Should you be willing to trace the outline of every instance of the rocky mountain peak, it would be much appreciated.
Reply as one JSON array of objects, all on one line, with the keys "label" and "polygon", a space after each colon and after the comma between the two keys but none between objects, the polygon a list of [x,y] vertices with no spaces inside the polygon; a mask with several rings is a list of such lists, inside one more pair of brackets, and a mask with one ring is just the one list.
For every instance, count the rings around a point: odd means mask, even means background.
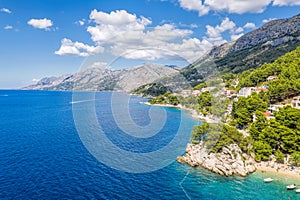
[{"label": "rocky mountain peak", "polygon": [[238,51],[244,49],[253,47],[258,44],[269,42],[273,42],[276,46],[280,44],[280,39],[282,43],[287,42],[296,38],[300,39],[299,37],[300,35],[300,15],[298,15],[288,19],[279,19],[271,21],[265,24],[261,27],[253,31],[252,31],[238,39],[235,43],[230,49],[229,52]]}]

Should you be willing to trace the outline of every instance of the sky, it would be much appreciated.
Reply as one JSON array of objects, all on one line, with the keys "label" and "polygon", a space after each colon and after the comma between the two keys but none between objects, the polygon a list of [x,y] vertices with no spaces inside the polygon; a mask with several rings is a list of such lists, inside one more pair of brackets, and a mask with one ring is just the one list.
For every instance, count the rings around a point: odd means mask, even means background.
[{"label": "sky", "polygon": [[78,72],[92,58],[96,58],[92,65],[96,67],[105,67],[110,66],[115,69],[133,66],[146,62],[152,62],[162,64],[175,64],[184,66],[198,58],[212,47],[234,40],[274,19],[288,18],[300,13],[300,0],[261,0],[257,1],[247,0],[172,0],[75,0],[0,0],[0,89],[14,89],[35,83],[40,79],[47,76],[57,76]]}]

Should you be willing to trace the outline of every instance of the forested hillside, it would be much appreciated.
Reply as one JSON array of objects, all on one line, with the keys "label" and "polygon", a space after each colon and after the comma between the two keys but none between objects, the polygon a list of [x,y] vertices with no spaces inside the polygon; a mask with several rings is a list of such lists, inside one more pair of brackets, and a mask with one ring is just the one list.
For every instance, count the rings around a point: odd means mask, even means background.
[{"label": "forested hillside", "polygon": [[[256,161],[265,161],[269,160],[272,154],[278,162],[284,162],[284,158],[289,157],[289,163],[296,165],[300,165],[300,110],[292,107],[288,105],[275,112],[273,117],[267,119],[265,113],[271,104],[282,101],[300,94],[300,45],[297,49],[282,56],[272,63],[267,63],[256,69],[246,71],[236,76],[230,73],[224,76],[227,82],[225,86],[233,88],[230,84],[233,80],[239,79],[237,90],[243,87],[253,87],[264,86],[268,88],[267,92],[263,91],[259,93],[253,92],[250,96],[244,97],[240,97],[232,102],[232,109],[230,119],[226,121],[233,129],[235,127],[246,132],[249,136],[241,137],[239,131],[232,131],[225,137],[222,130],[221,132],[223,136],[222,141],[217,142],[217,146],[212,149],[215,151],[221,150],[222,146],[227,145],[231,142],[238,144],[243,151],[249,153],[254,152]],[[207,124],[200,127],[195,127],[192,136],[192,141],[198,141],[206,134]],[[228,127],[225,123],[224,127]],[[229,138],[236,138],[234,140]]]},{"label": "forested hillside", "polygon": [[[284,55],[271,64],[264,64],[259,68],[254,70],[250,70],[243,72],[239,80],[239,88],[249,86],[256,86],[264,84],[268,84],[268,95],[271,102],[277,102],[300,94],[300,45],[297,49],[291,52]],[[276,79],[267,81],[268,76],[279,76]]]}]

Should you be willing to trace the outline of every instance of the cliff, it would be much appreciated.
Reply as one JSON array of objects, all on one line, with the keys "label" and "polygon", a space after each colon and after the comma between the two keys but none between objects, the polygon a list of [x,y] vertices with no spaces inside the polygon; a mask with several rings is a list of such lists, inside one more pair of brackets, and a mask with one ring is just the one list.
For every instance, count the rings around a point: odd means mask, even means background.
[{"label": "cliff", "polygon": [[221,175],[229,176],[234,175],[245,176],[255,171],[256,169],[255,164],[255,160],[250,156],[242,152],[238,145],[234,144],[231,144],[222,148],[222,151],[218,153],[209,153],[203,143],[198,144],[188,144],[186,149],[186,153],[183,157],[178,157],[178,162],[184,162],[194,167],[199,166]]}]

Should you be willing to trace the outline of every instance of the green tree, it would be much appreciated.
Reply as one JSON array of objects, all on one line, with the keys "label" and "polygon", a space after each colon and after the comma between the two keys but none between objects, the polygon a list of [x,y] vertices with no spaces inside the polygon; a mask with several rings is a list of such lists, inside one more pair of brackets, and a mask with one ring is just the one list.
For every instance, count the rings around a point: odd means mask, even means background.
[{"label": "green tree", "polygon": [[254,140],[258,140],[259,138],[260,133],[261,135],[262,130],[266,128],[267,124],[267,120],[265,116],[264,117],[263,113],[258,111],[258,112],[255,113],[256,117],[256,121],[250,126],[249,132],[251,136]]},{"label": "green tree", "polygon": [[298,109],[293,108],[289,106],[287,106],[280,109],[275,115],[276,120],[283,125],[289,128],[296,129],[296,130],[300,130],[300,110]]},{"label": "green tree", "polygon": [[196,90],[201,90],[203,88],[207,87],[207,85],[204,81],[204,83],[201,83],[197,85],[192,89]]},{"label": "green tree", "polygon": [[299,135],[296,134],[296,131],[295,131],[284,126],[280,126],[278,130],[279,132],[280,130],[281,143],[281,147],[283,150],[283,151],[287,153],[291,153],[298,150],[300,145],[299,142]]},{"label": "green tree", "polygon": [[253,114],[253,113],[257,111],[261,111],[262,112],[266,110],[268,106],[266,102],[262,99],[260,97],[255,91],[251,96],[246,99],[247,101],[247,103],[246,103],[248,111]]},{"label": "green tree", "polygon": [[247,126],[251,121],[252,123],[252,116],[250,112],[249,112],[247,108],[244,108],[242,107],[238,109],[235,114],[236,114],[236,119],[238,128],[242,128],[240,129],[247,127]]},{"label": "green tree", "polygon": [[192,143],[199,143],[199,142],[205,135],[206,133],[207,135],[209,128],[209,124],[207,123],[205,123],[199,126],[198,125],[194,126],[194,130],[193,128],[191,139]]},{"label": "green tree", "polygon": [[278,148],[277,151],[275,153],[275,157],[277,162],[282,163],[284,163],[284,155]]},{"label": "green tree", "polygon": [[269,160],[269,156],[272,154],[272,150],[271,146],[267,143],[262,141],[255,141],[253,145],[253,147],[255,151],[255,160],[258,161],[265,161]]},{"label": "green tree", "polygon": [[300,166],[300,152],[295,152],[291,155],[290,160],[290,161],[293,165],[297,166]]},{"label": "green tree", "polygon": [[270,121],[267,126],[263,129],[259,135],[259,137],[258,139],[267,143],[273,148],[271,149],[278,149],[280,146],[280,124],[274,120],[270,120]]},{"label": "green tree", "polygon": [[204,139],[207,149],[211,152],[220,152],[224,146],[226,146],[230,144],[237,144],[239,145],[243,139],[243,135],[234,127],[229,126],[225,124],[220,123],[218,124],[210,124],[210,127],[207,133],[207,135]]}]

